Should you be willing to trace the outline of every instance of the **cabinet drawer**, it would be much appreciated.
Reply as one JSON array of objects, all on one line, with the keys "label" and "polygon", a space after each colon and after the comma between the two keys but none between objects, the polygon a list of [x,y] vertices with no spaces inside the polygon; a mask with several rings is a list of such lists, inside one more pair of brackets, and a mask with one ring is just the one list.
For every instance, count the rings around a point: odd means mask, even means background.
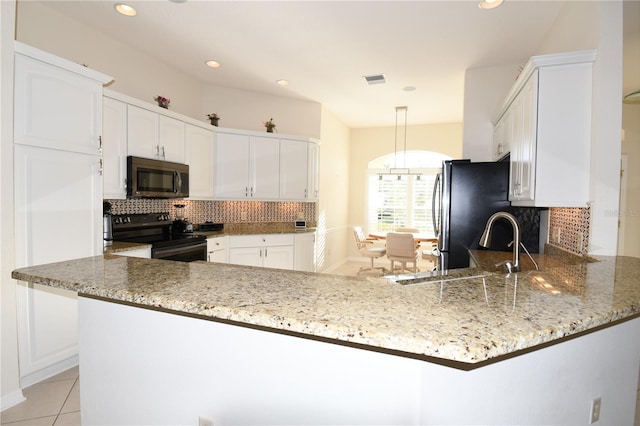
[{"label": "cabinet drawer", "polygon": [[220,237],[209,237],[207,240],[208,250],[222,250],[227,248],[227,237],[223,236],[218,236]]},{"label": "cabinet drawer", "polygon": [[253,247],[274,246],[293,246],[294,242],[294,234],[261,234],[257,235],[229,236],[229,248]]}]

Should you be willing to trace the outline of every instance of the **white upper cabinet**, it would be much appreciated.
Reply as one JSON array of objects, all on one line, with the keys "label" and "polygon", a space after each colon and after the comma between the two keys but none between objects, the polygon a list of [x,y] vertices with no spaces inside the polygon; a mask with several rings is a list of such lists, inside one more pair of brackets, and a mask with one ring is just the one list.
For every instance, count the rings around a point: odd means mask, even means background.
[{"label": "white upper cabinet", "polygon": [[241,132],[236,133],[217,133],[215,160],[215,199],[291,200],[304,201],[316,199],[318,195],[317,184],[318,144],[307,139],[282,139],[272,136],[258,136]]},{"label": "white upper cabinet", "polygon": [[308,147],[308,177],[307,179],[308,183],[307,198],[310,200],[317,200],[319,197],[319,144],[314,142],[309,142]]},{"label": "white upper cabinet", "polygon": [[589,177],[591,132],[592,68],[596,55],[596,51],[582,51],[532,57],[523,70],[500,109],[494,126],[494,157],[501,157],[497,150],[499,143],[503,144],[504,153],[511,152],[510,200],[514,206],[542,207],[587,207],[589,200]]},{"label": "white upper cabinet", "polygon": [[250,197],[255,199],[264,200],[272,199],[276,201],[279,197],[279,172],[280,168],[279,149],[279,140],[273,138],[250,136],[250,176],[249,181],[250,191]]},{"label": "white upper cabinet", "polygon": [[132,105],[128,105],[128,155],[180,163],[184,163],[184,122],[149,110]]},{"label": "white upper cabinet", "polygon": [[159,129],[158,146],[159,158],[166,161],[181,163],[185,163],[185,123],[177,119],[169,117],[163,115],[159,115]]},{"label": "white upper cabinet", "polygon": [[100,144],[102,113],[102,84],[110,80],[108,76],[71,63],[63,64],[68,68],[78,68],[72,71],[63,68],[57,64],[44,62],[41,58],[59,61],[61,59],[16,42],[15,71],[14,134],[15,143],[96,155],[100,155]]},{"label": "white upper cabinet", "polygon": [[215,136],[213,131],[189,124],[185,124],[185,163],[189,165],[189,187],[190,199],[213,199],[214,195],[214,140]]},{"label": "white upper cabinet", "polygon": [[160,155],[159,143],[159,117],[157,113],[132,105],[128,105],[127,119],[128,149],[128,155],[146,158],[158,159]]},{"label": "white upper cabinet", "polygon": [[237,199],[276,200],[279,196],[279,139],[228,133],[218,133],[216,139],[215,168],[215,198],[220,199]]},{"label": "white upper cabinet", "polygon": [[103,97],[103,130],[102,134],[103,152],[103,184],[104,198],[111,199],[126,199],[126,185],[127,165],[126,161],[127,153],[127,107],[126,103],[107,97]]},{"label": "white upper cabinet", "polygon": [[304,141],[282,139],[280,142],[280,199],[287,200],[302,200],[308,198],[308,143]]},{"label": "white upper cabinet", "polygon": [[250,198],[250,190],[248,181],[249,171],[249,136],[240,134],[219,133],[216,135],[215,150],[215,195],[216,199],[243,199]]}]

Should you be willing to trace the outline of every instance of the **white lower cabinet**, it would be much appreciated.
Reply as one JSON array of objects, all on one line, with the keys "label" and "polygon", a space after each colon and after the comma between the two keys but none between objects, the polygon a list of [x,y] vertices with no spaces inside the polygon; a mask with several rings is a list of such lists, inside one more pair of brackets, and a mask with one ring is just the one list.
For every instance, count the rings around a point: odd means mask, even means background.
[{"label": "white lower cabinet", "polygon": [[263,235],[255,235],[229,236],[229,263],[242,265],[284,269],[294,269],[294,234],[265,234]]},{"label": "white lower cabinet", "polygon": [[315,248],[316,236],[315,232],[303,232],[295,234],[294,245],[295,249],[294,264],[294,270],[310,272],[316,272],[316,259],[315,257],[316,253]]},{"label": "white lower cabinet", "polygon": [[228,263],[228,237],[224,236],[220,236],[218,237],[211,237],[207,239],[207,262]]}]

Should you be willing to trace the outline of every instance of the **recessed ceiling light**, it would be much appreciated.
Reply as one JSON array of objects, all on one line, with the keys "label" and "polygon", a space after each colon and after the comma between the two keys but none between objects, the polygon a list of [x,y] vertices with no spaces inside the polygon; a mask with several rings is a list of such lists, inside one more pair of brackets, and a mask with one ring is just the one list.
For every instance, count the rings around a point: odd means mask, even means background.
[{"label": "recessed ceiling light", "polygon": [[416,89],[416,87],[414,86],[406,86],[401,90],[408,92],[415,91]]},{"label": "recessed ceiling light", "polygon": [[277,84],[283,86],[285,86],[289,84],[289,81],[288,80],[280,79],[276,81]]},{"label": "recessed ceiling light", "polygon": [[499,7],[503,2],[503,0],[482,0],[479,4],[479,8],[484,9],[491,9]]},{"label": "recessed ceiling light", "polygon": [[208,66],[213,68],[217,68],[220,67],[220,63],[214,60],[208,60],[204,63]]},{"label": "recessed ceiling light", "polygon": [[119,3],[114,5],[115,10],[119,12],[121,14],[127,16],[136,16],[137,12],[136,11],[132,6],[122,3]]}]

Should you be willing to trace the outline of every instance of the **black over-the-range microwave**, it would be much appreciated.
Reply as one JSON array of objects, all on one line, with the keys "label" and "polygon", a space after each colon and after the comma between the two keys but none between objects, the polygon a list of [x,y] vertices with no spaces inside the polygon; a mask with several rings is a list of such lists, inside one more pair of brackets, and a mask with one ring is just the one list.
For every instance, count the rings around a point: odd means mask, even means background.
[{"label": "black over-the-range microwave", "polygon": [[127,156],[127,198],[185,198],[189,196],[189,166],[185,164],[137,157],[131,156]]}]

